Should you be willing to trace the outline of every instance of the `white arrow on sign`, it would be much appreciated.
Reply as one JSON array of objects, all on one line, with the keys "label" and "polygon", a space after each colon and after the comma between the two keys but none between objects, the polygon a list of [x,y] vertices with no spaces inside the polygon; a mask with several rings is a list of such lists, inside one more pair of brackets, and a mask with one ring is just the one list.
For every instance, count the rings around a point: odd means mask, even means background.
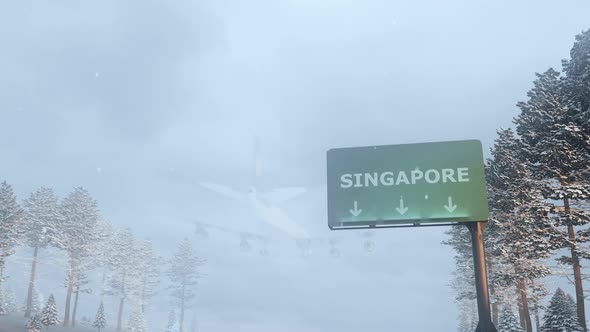
[{"label": "white arrow on sign", "polygon": [[403,198],[404,197],[400,198],[400,206],[396,208],[396,209],[400,215],[404,215],[408,210],[409,208],[404,206],[404,202]]},{"label": "white arrow on sign", "polygon": [[355,217],[359,216],[362,211],[362,209],[358,209],[358,202],[356,201],[354,201],[354,209],[349,210],[350,213]]},{"label": "white arrow on sign", "polygon": [[451,213],[457,208],[457,205],[453,204],[452,197],[450,196],[448,196],[448,204],[444,206],[447,211]]}]

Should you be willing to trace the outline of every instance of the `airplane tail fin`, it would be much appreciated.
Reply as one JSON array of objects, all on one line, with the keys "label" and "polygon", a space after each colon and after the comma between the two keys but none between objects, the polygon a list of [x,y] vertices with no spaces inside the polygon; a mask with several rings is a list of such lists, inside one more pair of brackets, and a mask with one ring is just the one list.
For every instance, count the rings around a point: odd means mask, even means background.
[{"label": "airplane tail fin", "polygon": [[254,138],[254,153],[253,157],[254,159],[254,163],[255,179],[262,177],[264,171],[264,167],[262,155],[262,151],[261,146],[260,139],[257,135]]}]

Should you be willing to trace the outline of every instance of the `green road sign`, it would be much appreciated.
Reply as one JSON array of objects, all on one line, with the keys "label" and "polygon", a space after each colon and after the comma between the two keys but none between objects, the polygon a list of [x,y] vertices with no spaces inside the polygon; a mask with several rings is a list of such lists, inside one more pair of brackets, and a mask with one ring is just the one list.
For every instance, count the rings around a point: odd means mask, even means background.
[{"label": "green road sign", "polygon": [[481,142],[474,140],[461,141],[331,149],[327,153],[328,203],[328,221],[330,228],[373,226],[481,221],[488,221],[488,210],[483,155]]}]

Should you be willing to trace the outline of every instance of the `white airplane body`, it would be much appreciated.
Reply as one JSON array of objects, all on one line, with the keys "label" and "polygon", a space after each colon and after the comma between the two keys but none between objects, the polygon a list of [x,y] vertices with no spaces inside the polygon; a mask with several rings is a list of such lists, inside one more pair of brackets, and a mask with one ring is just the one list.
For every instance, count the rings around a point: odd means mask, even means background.
[{"label": "white airplane body", "polygon": [[229,198],[247,203],[258,218],[267,224],[285,233],[297,241],[307,240],[311,239],[309,233],[300,225],[292,220],[284,211],[276,205],[291,199],[304,193],[306,189],[300,188],[286,188],[276,189],[268,193],[260,194],[252,187],[248,193],[240,193],[228,187],[221,185],[209,183],[201,183],[202,187],[213,191]]},{"label": "white airplane body", "polygon": [[[202,187],[237,201],[247,204],[258,219],[278,230],[283,232],[292,239],[296,241],[297,246],[301,249],[304,256],[308,256],[312,254],[311,241],[324,243],[327,239],[316,238],[312,238],[305,228],[298,223],[292,220],[280,206],[281,204],[298,196],[306,192],[305,188],[299,188],[295,187],[275,189],[269,192],[259,193],[253,186],[246,192],[238,192],[226,186],[212,183],[203,182],[199,183]],[[254,156],[256,177],[262,176],[264,166],[262,162],[259,139],[255,136],[255,147]],[[258,234],[253,234],[248,231],[239,231],[235,229],[226,229],[223,227],[208,225],[210,227],[219,229],[226,232],[242,234],[244,248],[249,247],[248,240],[251,236],[255,238],[260,237]],[[327,240],[330,247],[330,253],[336,257],[340,255],[340,251],[336,247],[339,238],[331,237]],[[373,252],[375,247],[374,242],[370,239],[371,233],[365,231],[364,236],[366,239],[364,243],[364,247],[367,252]],[[206,235],[206,230],[202,228],[203,224],[197,229]]]}]

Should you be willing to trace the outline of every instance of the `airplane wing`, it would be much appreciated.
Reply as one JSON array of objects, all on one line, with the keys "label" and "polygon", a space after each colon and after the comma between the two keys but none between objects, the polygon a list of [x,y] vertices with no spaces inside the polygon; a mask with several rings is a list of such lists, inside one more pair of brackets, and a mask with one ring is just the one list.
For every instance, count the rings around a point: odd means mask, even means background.
[{"label": "airplane wing", "polygon": [[257,211],[260,218],[261,218],[267,223],[281,230],[291,237],[295,239],[306,239],[310,237],[306,230],[299,224],[290,219],[288,215],[280,208],[276,206],[271,206],[262,208]]},{"label": "airplane wing", "polygon": [[245,199],[245,194],[236,191],[226,186],[211,183],[201,182],[200,185],[205,188],[210,190],[227,197],[230,198],[240,201]]},{"label": "airplane wing", "polygon": [[275,189],[269,192],[261,194],[262,198],[272,204],[280,204],[287,201],[292,199],[306,192],[306,188],[296,187],[289,187],[287,188],[281,188]]}]

